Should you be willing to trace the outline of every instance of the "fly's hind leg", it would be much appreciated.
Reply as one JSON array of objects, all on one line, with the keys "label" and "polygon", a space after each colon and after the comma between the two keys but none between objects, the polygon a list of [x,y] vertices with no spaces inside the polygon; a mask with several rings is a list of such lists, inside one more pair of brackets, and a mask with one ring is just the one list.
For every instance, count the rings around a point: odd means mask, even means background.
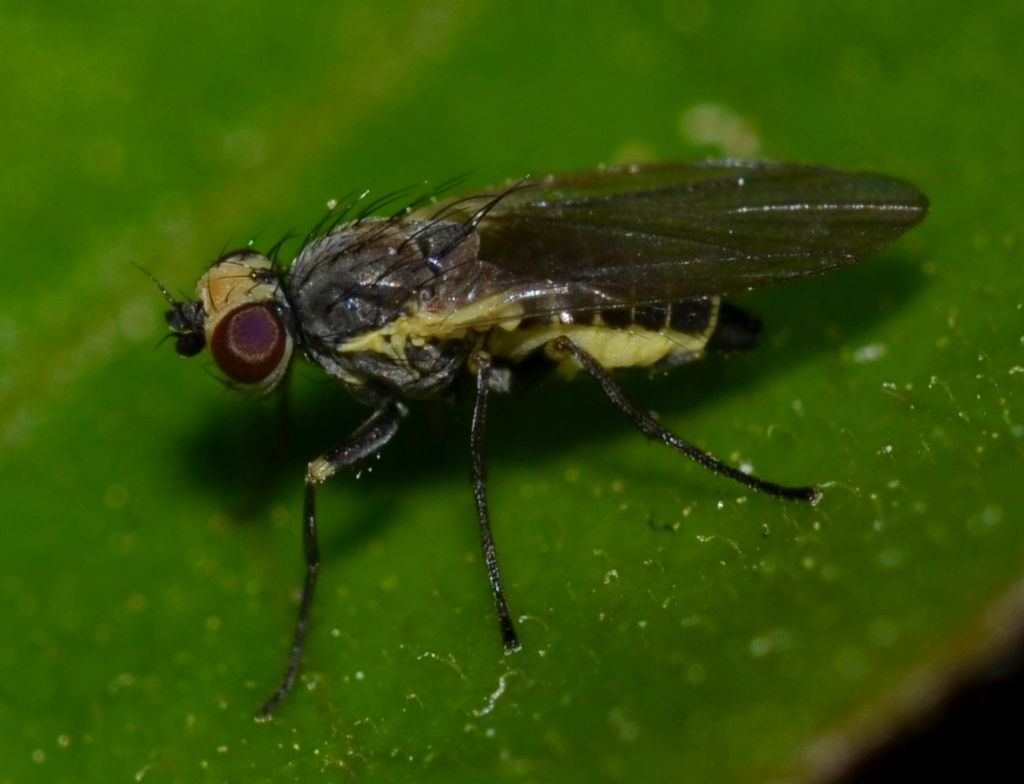
[{"label": "fly's hind leg", "polygon": [[725,463],[718,458],[670,432],[657,423],[650,413],[637,406],[611,377],[607,370],[601,366],[595,358],[564,335],[554,340],[552,344],[555,350],[571,355],[598,383],[611,402],[632,420],[635,426],[648,437],[661,442],[693,460],[705,468],[761,492],[777,497],[815,503],[821,494],[815,487],[797,487],[785,486],[744,473]]},{"label": "fly's hind leg", "polygon": [[319,556],[315,507],[315,496],[317,487],[341,469],[378,452],[397,432],[402,410],[398,404],[388,402],[380,408],[341,445],[309,463],[306,474],[303,516],[303,544],[306,570],[290,654],[282,680],[257,713],[257,720],[268,720],[277,705],[292,689],[301,659],[310,617],[310,612],[319,566]]}]

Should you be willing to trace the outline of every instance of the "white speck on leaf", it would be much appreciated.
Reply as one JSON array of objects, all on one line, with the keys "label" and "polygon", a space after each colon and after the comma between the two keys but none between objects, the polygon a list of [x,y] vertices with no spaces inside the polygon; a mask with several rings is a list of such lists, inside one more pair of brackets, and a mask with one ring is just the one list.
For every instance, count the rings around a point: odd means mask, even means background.
[{"label": "white speck on leaf", "polygon": [[886,345],[881,343],[872,343],[855,350],[852,356],[854,362],[859,363],[868,363],[876,361],[885,356],[888,350]]},{"label": "white speck on leaf", "polygon": [[478,717],[484,716],[490,714],[494,709],[498,699],[503,695],[506,689],[508,674],[504,674],[499,677],[498,686],[488,697],[486,702],[483,708],[473,710],[473,714]]}]

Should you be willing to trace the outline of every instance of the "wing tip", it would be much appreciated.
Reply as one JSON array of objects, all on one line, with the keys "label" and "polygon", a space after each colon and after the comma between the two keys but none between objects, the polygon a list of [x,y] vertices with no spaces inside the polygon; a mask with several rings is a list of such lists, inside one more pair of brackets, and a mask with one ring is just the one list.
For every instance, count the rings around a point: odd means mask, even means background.
[{"label": "wing tip", "polygon": [[872,173],[864,173],[864,176],[873,178],[878,185],[879,195],[878,204],[899,217],[898,224],[902,231],[909,229],[918,224],[930,213],[931,203],[927,196],[918,188],[906,180]]}]

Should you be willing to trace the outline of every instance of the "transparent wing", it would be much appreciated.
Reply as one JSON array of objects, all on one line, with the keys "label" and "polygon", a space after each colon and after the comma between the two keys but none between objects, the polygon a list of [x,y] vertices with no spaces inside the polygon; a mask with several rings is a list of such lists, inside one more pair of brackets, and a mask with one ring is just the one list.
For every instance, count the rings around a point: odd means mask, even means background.
[{"label": "transparent wing", "polygon": [[670,301],[737,292],[850,264],[884,248],[925,216],[929,205],[923,194],[907,182],[873,173],[852,173],[805,165],[724,160],[690,163],[641,165],[546,177],[431,206],[420,215],[475,224],[481,239],[481,259],[501,271],[490,286],[476,286],[473,298],[505,290],[509,298],[522,303],[527,315],[561,309],[582,309]]}]

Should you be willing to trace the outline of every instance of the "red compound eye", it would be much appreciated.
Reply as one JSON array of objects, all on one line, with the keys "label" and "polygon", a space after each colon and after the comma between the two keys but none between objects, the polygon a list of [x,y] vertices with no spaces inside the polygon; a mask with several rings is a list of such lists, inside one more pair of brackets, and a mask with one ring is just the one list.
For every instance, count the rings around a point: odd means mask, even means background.
[{"label": "red compound eye", "polygon": [[286,346],[286,330],[279,316],[271,306],[264,304],[248,304],[234,310],[221,319],[214,330],[210,345],[214,359],[226,375],[236,382],[249,384],[262,381],[272,374],[281,362]]}]

